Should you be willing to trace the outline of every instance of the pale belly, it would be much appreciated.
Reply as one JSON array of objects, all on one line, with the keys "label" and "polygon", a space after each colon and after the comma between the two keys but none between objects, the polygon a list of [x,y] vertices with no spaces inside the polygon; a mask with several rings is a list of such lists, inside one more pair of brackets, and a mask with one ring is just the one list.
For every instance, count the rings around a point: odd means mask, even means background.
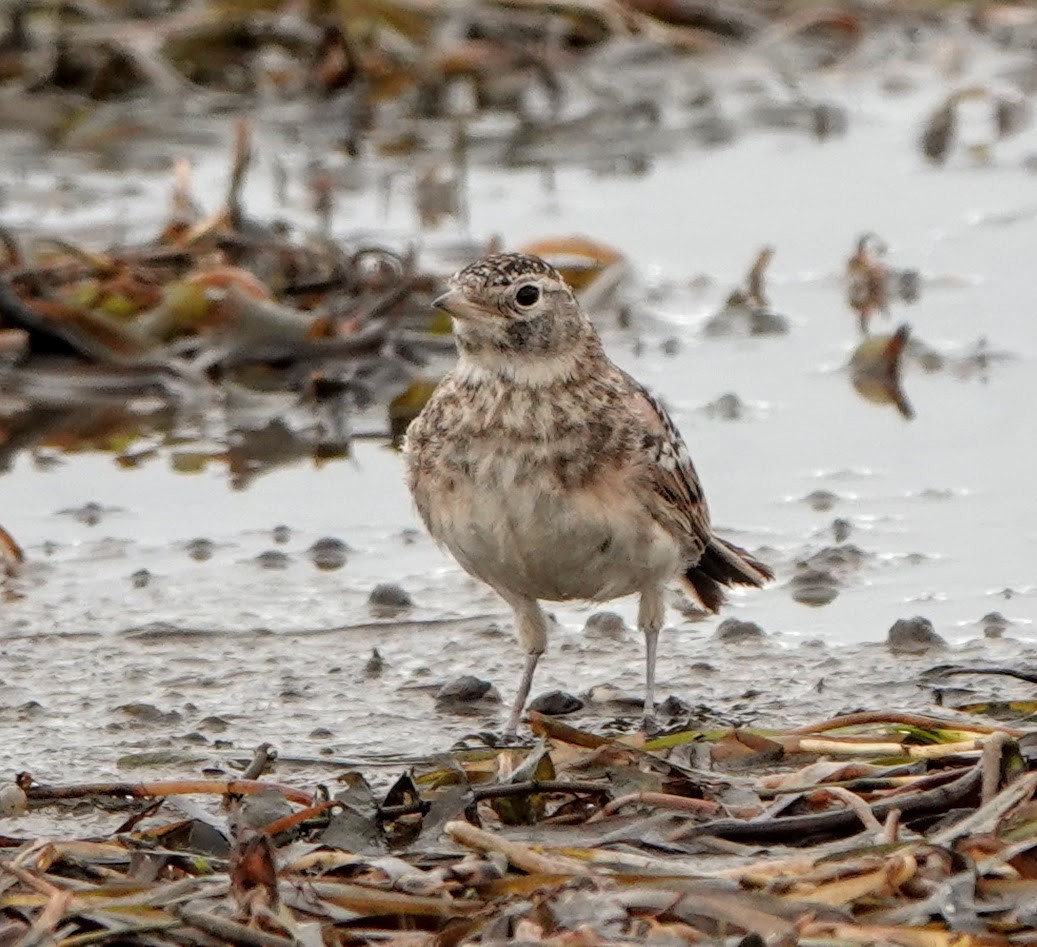
[{"label": "pale belly", "polygon": [[678,545],[621,484],[602,482],[583,490],[565,491],[553,486],[547,476],[516,483],[505,463],[495,468],[491,482],[463,478],[454,481],[449,494],[438,492],[438,503],[421,503],[431,534],[448,548],[465,570],[503,592],[547,600],[606,600],[654,587],[676,576],[684,559]]}]

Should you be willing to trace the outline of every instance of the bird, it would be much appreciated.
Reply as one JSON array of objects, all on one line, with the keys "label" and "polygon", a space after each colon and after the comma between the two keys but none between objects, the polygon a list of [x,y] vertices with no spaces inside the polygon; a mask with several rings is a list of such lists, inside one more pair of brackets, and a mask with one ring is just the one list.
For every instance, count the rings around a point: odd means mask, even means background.
[{"label": "bird", "polygon": [[636,593],[640,596],[637,622],[645,640],[644,729],[653,727],[657,643],[665,612],[665,588],[677,579],[709,613],[720,610],[726,585],[762,586],[774,576],[764,563],[714,533],[706,500],[687,447],[665,408],[645,387],[611,361],[589,316],[558,271],[539,256],[496,252],[456,272],[432,306],[450,315],[459,358],[407,430],[403,447],[408,486],[428,533],[470,574],[494,589],[513,610],[517,635],[526,658],[504,735],[516,737],[537,664],[547,645],[549,623],[540,601],[605,601]]}]

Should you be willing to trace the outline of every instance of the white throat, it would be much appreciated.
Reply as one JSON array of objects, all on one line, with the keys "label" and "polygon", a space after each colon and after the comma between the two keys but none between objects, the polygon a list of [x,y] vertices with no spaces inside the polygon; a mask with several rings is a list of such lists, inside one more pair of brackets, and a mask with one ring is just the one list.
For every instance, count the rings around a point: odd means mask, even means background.
[{"label": "white throat", "polygon": [[533,357],[510,355],[481,353],[478,361],[461,352],[455,373],[460,380],[475,383],[483,383],[504,380],[516,385],[535,388],[547,387],[574,377],[577,373],[577,352],[571,351],[556,355],[537,355]]}]

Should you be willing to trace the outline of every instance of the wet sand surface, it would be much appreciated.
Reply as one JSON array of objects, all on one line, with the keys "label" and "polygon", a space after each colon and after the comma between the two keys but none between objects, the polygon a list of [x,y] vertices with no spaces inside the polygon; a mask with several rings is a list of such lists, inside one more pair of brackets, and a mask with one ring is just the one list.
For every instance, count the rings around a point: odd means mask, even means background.
[{"label": "wet sand surface", "polygon": [[[469,185],[470,235],[503,234],[510,246],[553,233],[588,233],[628,253],[634,276],[624,293],[634,318],[630,329],[604,311],[599,318],[611,355],[662,395],[687,438],[720,529],[776,566],[778,580],[762,593],[737,594],[721,617],[692,622],[671,608],[659,655],[659,691],[689,703],[706,725],[792,723],[866,707],[932,708],[935,691],[922,672],[937,664],[1036,665],[1037,505],[1032,502],[1037,326],[1032,316],[1037,180],[1024,163],[1033,133],[1002,147],[982,166],[959,152],[940,170],[927,166],[914,147],[922,117],[941,97],[931,82],[892,96],[873,78],[834,76],[820,91],[850,112],[846,136],[820,143],[780,130],[758,131],[712,150],[676,143],[634,178],[569,163],[551,171],[472,166]],[[225,463],[192,461],[232,428],[248,430],[247,410],[206,415],[173,444],[156,434],[131,446],[143,458],[128,470],[109,452],[10,454],[0,480],[2,522],[24,546],[30,566],[5,587],[0,688],[3,772],[31,771],[39,781],[148,777],[210,765],[233,769],[262,740],[276,744],[293,779],[325,779],[354,762],[390,764],[501,725],[522,662],[503,603],[465,575],[424,535],[403,484],[401,458],[383,439],[358,440],[349,459],[286,461],[233,490]],[[935,371],[908,357],[902,382],[917,414],[913,422],[857,396],[845,367],[859,337],[840,276],[858,235],[881,234],[892,262],[921,271],[920,301],[894,304],[890,328],[904,321],[942,363]],[[636,697],[642,685],[642,642],[633,626],[634,601],[552,607],[558,623],[533,694],[559,689],[582,695],[604,683]],[[791,320],[787,335],[711,338],[700,332],[764,243],[777,247],[768,282],[773,308]],[[396,192],[386,201],[373,180],[341,206],[341,223],[399,241],[415,224],[411,202]],[[491,680],[504,702],[480,704],[468,715],[436,709],[439,685],[464,673]],[[918,656],[892,655],[882,642],[894,621],[924,615],[949,645]],[[124,199],[125,218],[145,230],[160,218],[148,196],[163,193],[165,178],[141,172]],[[835,599],[820,608],[799,603],[794,580],[806,561],[834,577]],[[368,595],[381,582],[401,585],[414,605],[386,618],[373,612]],[[636,708],[593,700],[572,719],[590,726],[636,718]],[[759,624],[767,637],[738,645],[712,639],[721,620],[732,617]],[[983,698],[1030,696],[1033,686],[999,679],[958,678]],[[583,633],[586,616],[605,607],[622,613],[629,627],[612,637]],[[327,536],[349,545],[341,568],[317,568],[310,547]],[[984,637],[984,615],[1003,615],[1003,639]],[[360,432],[381,432],[385,421],[376,413],[354,422]],[[455,232],[428,239],[430,252],[445,254]],[[715,405],[728,392],[737,395],[735,419]],[[104,220],[102,206],[82,211],[84,228]],[[274,430],[262,449],[275,458],[281,448]],[[35,215],[42,231],[57,220],[56,210]],[[973,699],[964,690],[945,695],[949,705]],[[13,223],[29,211],[15,200],[9,209]],[[367,666],[375,647],[385,663],[379,672]],[[142,401],[131,408],[145,417],[156,406]],[[215,157],[201,177],[218,178]],[[247,199],[262,214],[261,191]]]}]

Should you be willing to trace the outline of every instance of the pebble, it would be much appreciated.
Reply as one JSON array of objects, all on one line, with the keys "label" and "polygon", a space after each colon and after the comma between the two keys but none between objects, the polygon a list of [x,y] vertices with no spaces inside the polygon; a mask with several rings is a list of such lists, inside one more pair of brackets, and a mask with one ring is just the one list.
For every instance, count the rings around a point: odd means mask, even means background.
[{"label": "pebble", "polygon": [[283,552],[275,550],[270,550],[257,555],[255,561],[258,566],[264,569],[277,570],[283,570],[287,568],[290,562],[290,557]]},{"label": "pebble", "polygon": [[130,580],[133,587],[139,589],[147,587],[151,583],[152,575],[148,569],[139,569],[130,576]]},{"label": "pebble", "polygon": [[767,636],[761,626],[754,622],[746,621],[734,618],[728,618],[721,622],[713,634],[713,640],[729,644],[737,644],[761,641]]},{"label": "pebble", "polygon": [[196,538],[186,544],[186,550],[188,554],[193,560],[201,562],[211,559],[214,551],[214,544],[211,540],[204,538]]},{"label": "pebble", "polygon": [[746,405],[736,393],[730,392],[721,395],[705,407],[708,416],[719,419],[731,421],[743,418],[746,412]]},{"label": "pebble", "polygon": [[181,714],[175,710],[164,712],[156,706],[148,703],[136,702],[117,706],[115,710],[141,723],[150,724],[173,724],[181,721]]},{"label": "pebble", "polygon": [[852,572],[858,570],[863,563],[869,558],[869,554],[854,544],[845,544],[840,546],[825,547],[809,557],[805,562],[806,566],[814,570],[837,572]]},{"label": "pebble", "polygon": [[600,611],[592,614],[588,617],[583,630],[583,634],[589,637],[599,637],[617,639],[623,638],[627,632],[628,628],[622,616],[612,611]]},{"label": "pebble", "polygon": [[662,703],[657,706],[657,711],[661,716],[668,717],[686,716],[691,714],[695,711],[692,705],[674,695],[669,695]]},{"label": "pebble", "polygon": [[381,675],[385,666],[385,662],[377,648],[373,648],[371,656],[365,664],[364,669],[364,676],[370,678],[375,678]]},{"label": "pebble", "polygon": [[241,800],[238,809],[238,814],[242,821],[249,826],[257,829],[262,827],[291,814],[294,810],[281,791],[273,788],[244,796]]},{"label": "pebble", "polygon": [[278,544],[285,544],[290,541],[292,534],[290,527],[283,525],[277,525],[272,531],[272,537],[274,542]]},{"label": "pebble", "polygon": [[27,796],[23,789],[13,783],[0,788],[0,818],[10,817],[24,813],[27,808]]},{"label": "pebble", "polygon": [[826,490],[820,489],[811,492],[804,497],[803,501],[814,510],[820,512],[824,512],[833,508],[840,499],[838,495]]},{"label": "pebble", "polygon": [[842,517],[838,517],[831,523],[831,528],[834,539],[838,543],[844,542],[851,534],[853,527],[850,520]]},{"label": "pebble", "polygon": [[339,569],[345,565],[350,548],[344,541],[334,537],[321,537],[309,549],[310,558],[316,567],[325,571],[329,571]]},{"label": "pebble", "polygon": [[376,586],[369,595],[368,603],[372,610],[378,614],[389,615],[413,607],[414,603],[410,595],[400,585],[393,583],[383,583]]},{"label": "pebble", "polygon": [[840,589],[839,582],[833,574],[826,570],[812,568],[802,565],[800,570],[790,581],[789,585],[793,599],[801,604],[816,607],[827,605],[838,596]]},{"label": "pebble", "polygon": [[1010,620],[997,611],[985,615],[979,620],[983,633],[986,638],[998,638],[1002,637],[1011,624]]},{"label": "pebble", "polygon": [[100,522],[107,511],[101,504],[91,501],[86,503],[81,507],[62,510],[61,513],[71,516],[79,522],[87,526],[95,526]]},{"label": "pebble", "polygon": [[931,649],[947,647],[946,641],[934,631],[932,623],[926,618],[918,616],[910,619],[901,619],[895,622],[888,632],[886,646],[893,654],[921,654]]},{"label": "pebble", "polygon": [[462,703],[468,703],[484,699],[494,701],[499,701],[500,697],[490,682],[470,675],[464,675],[446,682],[435,695],[436,702],[441,704]]},{"label": "pebble", "polygon": [[583,708],[584,702],[574,695],[560,690],[552,690],[536,697],[528,704],[528,709],[552,716],[558,716],[573,713]]}]

